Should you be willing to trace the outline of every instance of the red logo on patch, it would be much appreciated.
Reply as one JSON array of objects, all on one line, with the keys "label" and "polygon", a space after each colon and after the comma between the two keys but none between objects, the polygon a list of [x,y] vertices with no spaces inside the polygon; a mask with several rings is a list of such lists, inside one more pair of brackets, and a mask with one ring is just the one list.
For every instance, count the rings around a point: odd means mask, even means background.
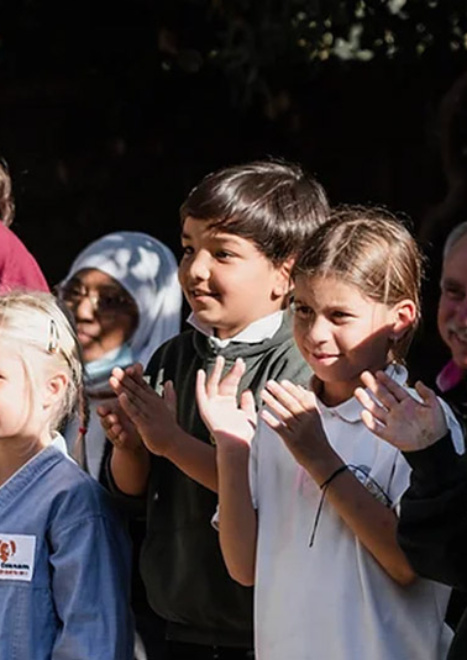
[{"label": "red logo on patch", "polygon": [[11,557],[15,555],[16,551],[16,545],[14,541],[4,541],[0,538],[0,561],[3,563],[7,562]]}]

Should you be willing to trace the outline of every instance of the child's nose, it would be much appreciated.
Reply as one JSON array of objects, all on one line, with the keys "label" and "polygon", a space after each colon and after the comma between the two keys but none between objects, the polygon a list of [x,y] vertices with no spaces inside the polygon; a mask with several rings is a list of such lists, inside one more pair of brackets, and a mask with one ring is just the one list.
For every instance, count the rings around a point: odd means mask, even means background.
[{"label": "child's nose", "polygon": [[314,344],[321,344],[327,340],[329,336],[329,326],[325,319],[319,317],[315,317],[309,324],[307,330],[307,339]]},{"label": "child's nose", "polygon": [[205,280],[209,278],[210,274],[210,262],[209,255],[203,251],[201,251],[196,254],[193,257],[190,264],[189,271],[191,278],[201,280]]}]

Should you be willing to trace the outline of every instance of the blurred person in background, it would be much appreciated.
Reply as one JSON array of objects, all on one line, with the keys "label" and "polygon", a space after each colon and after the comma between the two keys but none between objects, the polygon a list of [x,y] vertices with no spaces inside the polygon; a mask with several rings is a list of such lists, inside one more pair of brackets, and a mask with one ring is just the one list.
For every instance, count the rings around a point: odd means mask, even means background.
[{"label": "blurred person in background", "polygon": [[12,191],[11,178],[5,162],[0,160],[0,294],[16,289],[33,290],[48,292],[49,288],[45,278],[35,259],[22,242],[9,228],[13,221],[15,212],[15,206]]},{"label": "blurred person in background", "polygon": [[[139,361],[144,367],[156,348],[179,332],[182,300],[177,277],[177,263],[171,251],[159,241],[144,233],[123,231],[106,235],[90,244],[75,259],[67,275],[58,287],[58,296],[73,315],[85,365],[86,391],[90,406],[89,422],[87,426],[85,458],[89,473],[99,480],[105,445],[105,437],[94,411],[101,401],[114,396],[108,384],[108,379],[114,366],[125,367]],[[71,428],[66,437],[77,437]],[[70,447],[72,453],[77,448]]]},{"label": "blurred person in background", "polygon": [[[108,379],[114,366],[124,367],[139,362],[145,367],[152,354],[159,346],[180,331],[182,296],[177,277],[177,265],[174,255],[163,243],[144,233],[123,231],[106,235],[93,242],[76,257],[66,277],[57,288],[58,296],[74,317],[85,368],[85,390],[89,405],[89,416],[81,434],[76,434],[80,423],[77,418],[69,420],[64,434],[69,444],[69,450],[93,477],[106,485],[105,460],[107,443],[95,409],[102,403],[109,403],[114,396],[108,384]],[[133,582],[133,605],[138,633],[136,657],[140,660],[157,656],[157,641],[161,636],[162,623],[147,605],[144,588],[140,580],[135,558]],[[131,520],[131,533],[135,548],[135,557],[144,531],[144,520]],[[85,441],[79,446],[73,445],[77,435]]]}]

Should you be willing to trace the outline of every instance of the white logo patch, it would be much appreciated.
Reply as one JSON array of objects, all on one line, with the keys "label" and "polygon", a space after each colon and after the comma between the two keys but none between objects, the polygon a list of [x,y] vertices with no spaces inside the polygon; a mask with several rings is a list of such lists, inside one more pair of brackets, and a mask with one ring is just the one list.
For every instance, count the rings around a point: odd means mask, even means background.
[{"label": "white logo patch", "polygon": [[9,534],[0,532],[0,580],[17,580],[31,582],[34,568],[34,561],[36,540],[36,536],[32,535],[25,535]]}]

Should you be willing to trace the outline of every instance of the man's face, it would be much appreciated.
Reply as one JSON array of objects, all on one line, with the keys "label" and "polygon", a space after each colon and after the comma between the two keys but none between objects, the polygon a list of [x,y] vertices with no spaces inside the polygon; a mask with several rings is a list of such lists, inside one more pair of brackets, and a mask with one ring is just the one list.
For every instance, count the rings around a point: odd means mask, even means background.
[{"label": "man's face", "polygon": [[467,235],[461,238],[453,247],[446,257],[443,266],[441,281],[441,293],[438,310],[438,330],[443,340],[450,350],[454,361],[459,368],[467,371]]}]

